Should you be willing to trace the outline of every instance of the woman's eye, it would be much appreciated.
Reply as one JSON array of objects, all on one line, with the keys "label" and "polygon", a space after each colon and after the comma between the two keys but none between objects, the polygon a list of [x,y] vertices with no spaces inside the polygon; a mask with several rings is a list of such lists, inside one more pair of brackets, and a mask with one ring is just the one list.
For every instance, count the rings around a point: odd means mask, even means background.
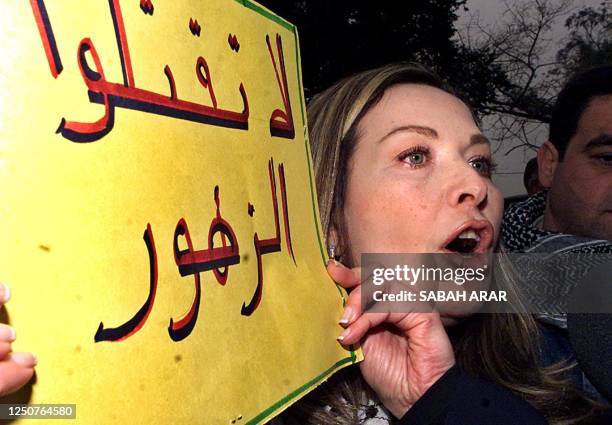
[{"label": "woman's eye", "polygon": [[490,178],[493,171],[494,167],[490,158],[484,157],[479,157],[470,161],[470,165],[481,175]]},{"label": "woman's eye", "polygon": [[406,160],[413,165],[420,165],[424,163],[426,158],[424,153],[412,153],[407,156],[405,160]]},{"label": "woman's eye", "polygon": [[425,165],[428,159],[429,151],[427,148],[418,146],[419,147],[412,148],[400,154],[399,158],[402,162],[406,163],[412,167],[417,168]]}]

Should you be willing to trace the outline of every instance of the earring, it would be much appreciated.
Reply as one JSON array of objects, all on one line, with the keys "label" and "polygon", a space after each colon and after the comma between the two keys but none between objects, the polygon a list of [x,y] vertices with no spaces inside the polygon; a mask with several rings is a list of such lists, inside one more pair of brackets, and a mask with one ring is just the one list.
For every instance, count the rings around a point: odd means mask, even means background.
[{"label": "earring", "polygon": [[336,247],[335,244],[331,243],[328,248],[328,254],[330,259],[336,259],[335,254]]}]

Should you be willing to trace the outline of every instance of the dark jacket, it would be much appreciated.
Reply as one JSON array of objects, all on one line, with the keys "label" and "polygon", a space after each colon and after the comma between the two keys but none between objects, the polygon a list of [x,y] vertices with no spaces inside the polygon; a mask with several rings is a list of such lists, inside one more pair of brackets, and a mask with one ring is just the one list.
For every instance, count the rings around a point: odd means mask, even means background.
[{"label": "dark jacket", "polygon": [[507,389],[484,380],[475,378],[462,371],[458,366],[454,366],[441,377],[415,404],[397,424],[402,425],[534,425],[547,424],[545,418],[540,414],[528,403]]}]

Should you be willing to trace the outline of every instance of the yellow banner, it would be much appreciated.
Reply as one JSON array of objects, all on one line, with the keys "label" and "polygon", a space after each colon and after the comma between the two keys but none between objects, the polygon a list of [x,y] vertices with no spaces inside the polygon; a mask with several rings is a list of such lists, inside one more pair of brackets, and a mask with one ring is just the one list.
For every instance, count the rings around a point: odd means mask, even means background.
[{"label": "yellow banner", "polygon": [[324,271],[325,259],[309,156],[296,27],[251,1],[70,0],[3,1],[0,16],[0,279],[10,284],[14,298],[7,306],[8,319],[19,335],[13,349],[35,352],[39,360],[35,381],[2,403],[76,403],[76,419],[65,423],[102,424],[245,424],[266,422],[342,366],[356,362],[359,354],[345,351],[336,343],[343,296]]}]

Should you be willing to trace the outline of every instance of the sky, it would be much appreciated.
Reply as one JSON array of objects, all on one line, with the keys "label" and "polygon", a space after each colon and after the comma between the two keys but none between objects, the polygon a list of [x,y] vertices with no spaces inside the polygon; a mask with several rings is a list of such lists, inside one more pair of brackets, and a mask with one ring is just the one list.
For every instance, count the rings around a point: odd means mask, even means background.
[{"label": "sky", "polygon": [[[497,165],[496,173],[493,178],[496,185],[501,189],[505,196],[511,196],[526,193],[522,181],[525,163],[536,155],[536,151],[529,149],[517,149],[508,156],[504,155],[508,147],[497,150],[494,154],[494,161]],[[457,28],[463,28],[470,19],[470,14],[478,14],[481,22],[486,25],[493,25],[506,8],[505,3],[512,5],[525,2],[526,0],[507,1],[495,0],[467,0],[468,12],[461,11],[457,24]],[[564,28],[565,16],[554,25],[550,33],[552,40],[549,53],[552,58],[561,45],[568,31]],[[577,9],[587,6],[598,7],[602,0],[573,0],[573,8]],[[539,145],[545,141],[547,136],[545,128],[534,137],[533,143]],[[499,147],[494,145],[493,150]]]}]

